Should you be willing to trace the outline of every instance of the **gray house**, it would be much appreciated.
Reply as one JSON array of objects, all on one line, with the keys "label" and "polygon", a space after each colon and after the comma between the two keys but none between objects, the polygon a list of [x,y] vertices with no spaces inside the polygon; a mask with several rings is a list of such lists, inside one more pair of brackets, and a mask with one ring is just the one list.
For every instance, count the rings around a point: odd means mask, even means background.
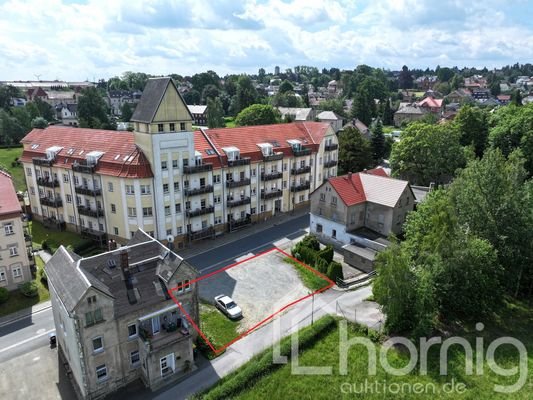
[{"label": "gray house", "polygon": [[[54,319],[60,356],[67,365],[74,388],[82,399],[98,399],[139,378],[151,389],[155,390],[194,369],[193,344],[196,334],[190,322],[198,323],[198,305],[197,284],[191,283],[197,276],[197,271],[177,255],[139,229],[127,245],[115,250],[112,242],[111,251],[84,259],[61,246],[45,266],[49,285]],[[175,303],[169,295],[169,289],[178,288],[172,293],[181,306]]]}]

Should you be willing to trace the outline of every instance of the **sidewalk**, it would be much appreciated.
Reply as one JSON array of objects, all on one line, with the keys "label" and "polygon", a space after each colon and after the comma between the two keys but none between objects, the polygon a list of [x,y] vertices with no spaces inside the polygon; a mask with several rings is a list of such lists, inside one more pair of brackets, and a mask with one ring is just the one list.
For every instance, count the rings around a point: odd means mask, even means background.
[{"label": "sidewalk", "polygon": [[0,318],[0,327],[11,323],[15,321],[29,316],[35,313],[51,308],[51,301],[50,300],[43,302],[27,308],[15,312]]},{"label": "sidewalk", "polygon": [[304,207],[292,212],[282,213],[262,222],[258,222],[237,231],[229,233],[225,233],[212,240],[207,239],[191,245],[191,247],[182,249],[176,249],[178,254],[185,259],[193,257],[206,251],[218,247],[223,246],[227,244],[241,239],[248,236],[262,231],[275,226],[281,223],[289,221],[300,217],[309,213],[309,207]]}]

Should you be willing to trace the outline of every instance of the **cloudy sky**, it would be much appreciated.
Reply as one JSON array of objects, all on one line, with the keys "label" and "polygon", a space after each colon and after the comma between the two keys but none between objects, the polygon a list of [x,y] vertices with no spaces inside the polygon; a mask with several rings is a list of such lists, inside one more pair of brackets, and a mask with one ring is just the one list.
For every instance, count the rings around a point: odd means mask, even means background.
[{"label": "cloudy sky", "polygon": [[270,72],[277,64],[283,69],[300,65],[351,69],[361,63],[398,70],[405,64],[411,67],[462,66],[494,67],[507,64],[533,62],[533,1],[523,0],[223,0],[0,0],[0,80],[17,79],[34,79],[37,74],[42,79],[89,80],[114,76],[126,71],[141,71],[157,75],[173,73],[189,75],[211,69],[221,74],[241,72],[256,72],[261,66]]}]

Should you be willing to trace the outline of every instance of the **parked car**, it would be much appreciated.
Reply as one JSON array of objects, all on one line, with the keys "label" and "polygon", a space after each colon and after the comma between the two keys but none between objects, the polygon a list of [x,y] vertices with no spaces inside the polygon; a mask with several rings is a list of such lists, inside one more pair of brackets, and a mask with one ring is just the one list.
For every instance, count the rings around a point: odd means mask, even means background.
[{"label": "parked car", "polygon": [[223,294],[217,296],[214,298],[215,302],[215,306],[225,314],[231,319],[237,319],[242,317],[242,311],[240,307],[228,296]]}]

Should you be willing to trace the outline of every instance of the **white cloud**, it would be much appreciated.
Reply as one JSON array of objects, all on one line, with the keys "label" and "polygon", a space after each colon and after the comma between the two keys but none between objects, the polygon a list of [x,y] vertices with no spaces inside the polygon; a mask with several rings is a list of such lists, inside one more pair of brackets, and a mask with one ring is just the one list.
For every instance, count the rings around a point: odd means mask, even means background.
[{"label": "white cloud", "polygon": [[271,69],[276,65],[286,68],[304,64],[325,67],[353,68],[360,63],[398,69],[404,64],[420,67],[443,65],[494,66],[518,62],[529,62],[533,55],[533,25],[525,16],[532,9],[528,2],[516,2],[513,7],[504,7],[504,0],[475,0],[467,3],[457,0],[436,2],[429,0],[329,0],[320,1],[298,0],[218,0],[151,0],[140,2],[128,0],[88,0],[80,4],[57,0],[11,0],[0,4],[0,79],[32,79],[35,74],[41,74],[42,79],[77,79],[108,77],[130,70],[159,74],[175,73],[190,74],[212,69],[220,73],[256,72],[259,67]]}]

